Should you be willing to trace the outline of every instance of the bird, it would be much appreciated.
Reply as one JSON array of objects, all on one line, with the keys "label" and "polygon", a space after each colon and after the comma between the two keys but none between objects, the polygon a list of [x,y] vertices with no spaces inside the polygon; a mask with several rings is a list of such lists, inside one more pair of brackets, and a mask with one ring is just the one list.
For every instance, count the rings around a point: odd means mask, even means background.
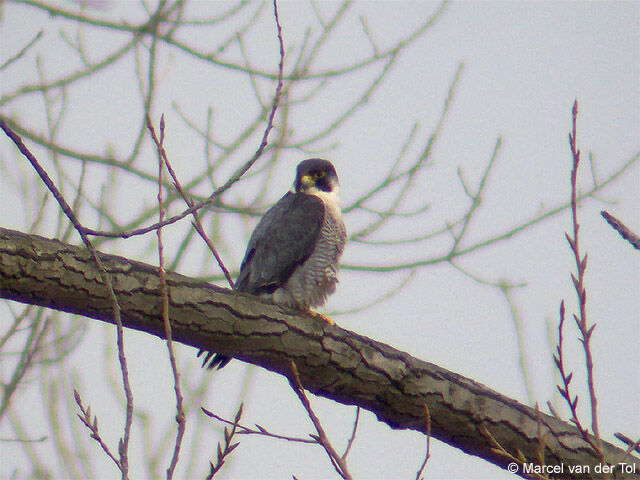
[{"label": "bird", "polygon": [[[298,163],[293,187],[270,209],[263,216],[253,231],[247,246],[235,287],[236,291],[256,295],[280,305],[319,317],[331,324],[330,318],[312,311],[311,308],[321,306],[336,289],[339,261],[344,249],[347,235],[341,212],[339,196],[339,181],[335,168],[330,161],[318,158],[311,158]],[[205,354],[202,366],[210,369],[223,368],[232,358],[200,349],[198,356]]]}]

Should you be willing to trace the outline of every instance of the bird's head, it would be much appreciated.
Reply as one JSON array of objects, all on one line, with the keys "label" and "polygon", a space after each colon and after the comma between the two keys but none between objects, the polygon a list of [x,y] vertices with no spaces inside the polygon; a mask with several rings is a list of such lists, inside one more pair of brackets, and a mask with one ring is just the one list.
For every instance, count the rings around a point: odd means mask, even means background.
[{"label": "bird's head", "polygon": [[331,162],[317,158],[301,161],[297,168],[296,178],[294,184],[294,189],[295,193],[320,194],[324,193],[337,195],[339,188],[339,180],[335,169]]}]

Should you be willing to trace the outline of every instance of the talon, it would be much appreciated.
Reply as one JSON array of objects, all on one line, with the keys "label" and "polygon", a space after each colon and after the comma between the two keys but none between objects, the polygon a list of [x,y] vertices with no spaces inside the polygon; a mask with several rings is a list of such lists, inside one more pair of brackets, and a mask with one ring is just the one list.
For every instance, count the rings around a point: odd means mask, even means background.
[{"label": "talon", "polygon": [[335,325],[335,322],[329,317],[320,313],[314,311],[308,308],[307,313],[326,322],[327,324],[331,325]]}]

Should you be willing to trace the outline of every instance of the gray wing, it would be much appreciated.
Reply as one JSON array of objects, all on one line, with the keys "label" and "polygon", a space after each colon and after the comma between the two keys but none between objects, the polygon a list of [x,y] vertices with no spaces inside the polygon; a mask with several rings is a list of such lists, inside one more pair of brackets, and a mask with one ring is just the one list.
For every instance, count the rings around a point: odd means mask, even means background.
[{"label": "gray wing", "polygon": [[277,288],[283,285],[298,266],[305,262],[313,252],[323,224],[325,208],[323,202],[315,196],[299,193],[288,192],[261,219],[251,236],[241,267],[236,286],[237,290],[254,294],[271,293]]}]

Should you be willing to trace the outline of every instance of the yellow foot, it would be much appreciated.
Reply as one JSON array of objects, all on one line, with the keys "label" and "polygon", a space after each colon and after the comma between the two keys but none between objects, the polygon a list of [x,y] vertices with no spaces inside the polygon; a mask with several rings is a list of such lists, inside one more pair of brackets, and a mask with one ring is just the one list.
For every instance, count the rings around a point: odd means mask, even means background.
[{"label": "yellow foot", "polygon": [[320,313],[314,311],[310,309],[309,309],[305,312],[312,316],[320,319],[324,321],[330,325],[335,325],[335,323],[331,318]]}]

